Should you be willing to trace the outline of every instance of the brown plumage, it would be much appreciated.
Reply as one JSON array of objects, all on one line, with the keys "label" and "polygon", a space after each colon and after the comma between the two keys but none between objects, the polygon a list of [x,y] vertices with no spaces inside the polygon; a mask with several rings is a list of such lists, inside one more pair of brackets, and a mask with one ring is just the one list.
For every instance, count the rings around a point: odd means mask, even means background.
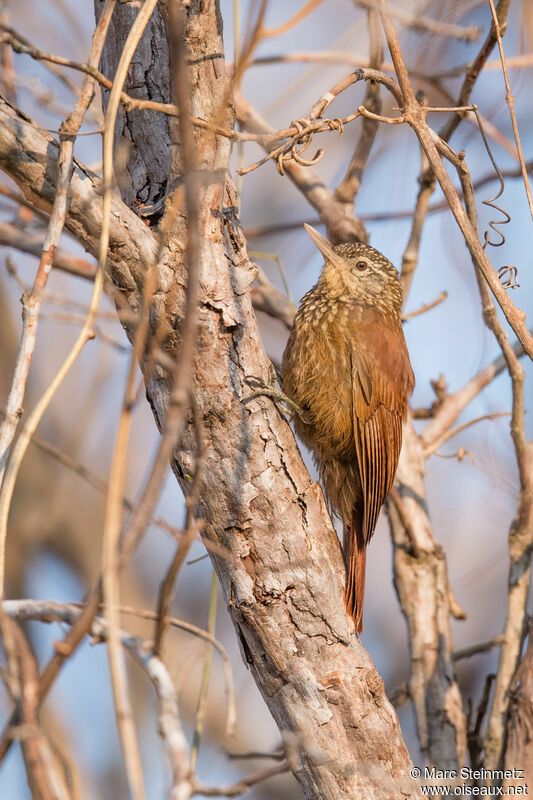
[{"label": "brown plumage", "polygon": [[392,486],[401,448],[402,426],[414,380],[401,323],[402,292],[395,268],[381,253],[365,244],[351,243],[334,247],[315,230],[305,227],[326,260],[319,281],[303,298],[295,319],[283,357],[282,368],[283,391],[304,411],[304,417],[295,417],[295,429],[301,440],[313,451],[330,508],[341,518],[344,528],[344,551],[347,570],[346,605],[358,631],[362,630],[366,548],[375,528],[380,510]]}]

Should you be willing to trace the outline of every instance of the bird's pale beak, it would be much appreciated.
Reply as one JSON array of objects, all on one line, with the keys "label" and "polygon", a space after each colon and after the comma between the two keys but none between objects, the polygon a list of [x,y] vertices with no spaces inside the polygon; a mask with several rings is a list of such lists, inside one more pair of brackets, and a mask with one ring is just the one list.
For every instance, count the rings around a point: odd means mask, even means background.
[{"label": "bird's pale beak", "polygon": [[323,256],[326,262],[328,261],[339,268],[343,268],[345,266],[342,259],[334,250],[330,242],[314,228],[308,224],[304,223],[304,228],[317,248]]}]

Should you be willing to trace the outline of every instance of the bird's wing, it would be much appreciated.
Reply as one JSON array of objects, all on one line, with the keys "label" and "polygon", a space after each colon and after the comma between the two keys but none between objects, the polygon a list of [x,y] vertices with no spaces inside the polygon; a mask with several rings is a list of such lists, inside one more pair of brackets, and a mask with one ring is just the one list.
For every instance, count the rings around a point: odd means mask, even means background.
[{"label": "bird's wing", "polygon": [[362,495],[362,507],[358,510],[356,534],[360,545],[367,544],[373,534],[381,508],[391,490],[400,453],[402,437],[402,423],[413,381],[411,368],[400,327],[400,347],[393,331],[383,331],[377,339],[367,335],[358,339],[369,343],[365,351],[356,346],[351,351],[353,428]]}]

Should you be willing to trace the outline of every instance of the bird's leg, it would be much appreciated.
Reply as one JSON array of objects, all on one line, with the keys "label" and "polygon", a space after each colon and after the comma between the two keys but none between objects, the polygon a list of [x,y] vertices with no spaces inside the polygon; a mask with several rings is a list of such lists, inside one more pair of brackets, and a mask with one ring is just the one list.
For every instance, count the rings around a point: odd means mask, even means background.
[{"label": "bird's leg", "polygon": [[308,416],[304,410],[281,390],[272,385],[267,384],[263,379],[257,376],[247,376],[245,379],[249,385],[255,384],[258,388],[251,394],[242,399],[244,403],[261,396],[266,396],[272,399],[277,406],[282,405],[281,411],[288,414],[291,420],[297,415],[305,423],[309,422]]}]

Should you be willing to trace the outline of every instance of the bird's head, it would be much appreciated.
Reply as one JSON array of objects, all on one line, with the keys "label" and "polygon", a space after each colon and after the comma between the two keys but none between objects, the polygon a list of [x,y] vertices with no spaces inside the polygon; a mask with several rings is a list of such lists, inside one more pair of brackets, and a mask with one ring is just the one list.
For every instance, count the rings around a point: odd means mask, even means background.
[{"label": "bird's head", "polygon": [[390,261],[377,250],[364,243],[345,243],[334,246],[310,225],[304,224],[305,229],[325,260],[321,278],[332,292],[347,295],[355,302],[375,307],[383,312],[400,314],[402,305],[403,295],[397,271]]}]

